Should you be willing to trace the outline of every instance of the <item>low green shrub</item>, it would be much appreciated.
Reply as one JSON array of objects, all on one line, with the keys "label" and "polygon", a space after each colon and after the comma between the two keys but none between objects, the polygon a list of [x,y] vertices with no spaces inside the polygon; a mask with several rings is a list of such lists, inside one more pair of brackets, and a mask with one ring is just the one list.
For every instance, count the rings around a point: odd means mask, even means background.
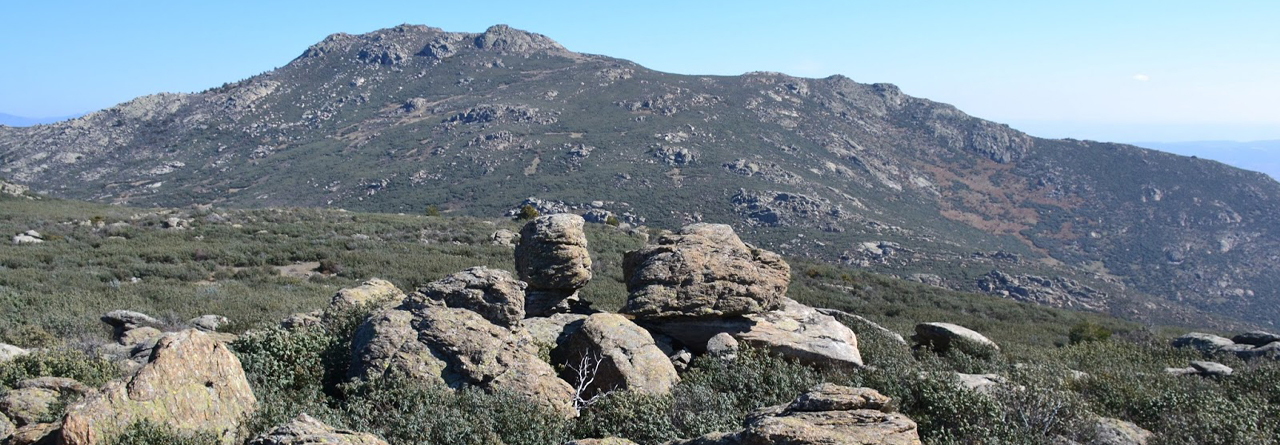
[{"label": "low green shrub", "polygon": [[177,432],[167,425],[144,421],[131,424],[125,432],[108,442],[109,445],[215,445],[221,443],[218,437],[211,433],[203,433],[187,434]]}]

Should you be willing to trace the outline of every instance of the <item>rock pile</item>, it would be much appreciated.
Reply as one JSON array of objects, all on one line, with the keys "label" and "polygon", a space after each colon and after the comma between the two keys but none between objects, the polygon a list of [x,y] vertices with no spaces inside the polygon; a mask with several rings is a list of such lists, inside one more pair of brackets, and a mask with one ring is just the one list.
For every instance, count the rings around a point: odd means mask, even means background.
[{"label": "rock pile", "polygon": [[592,262],[588,251],[582,216],[570,214],[555,214],[536,218],[525,225],[520,232],[520,237],[515,249],[515,266],[520,279],[528,284],[524,311],[530,316],[545,316],[553,313],[571,311],[577,301],[577,291],[586,285],[592,278]]},{"label": "rock pile", "polygon": [[890,399],[872,389],[847,387],[827,383],[816,386],[790,403],[761,409],[748,416],[743,430],[735,433],[716,433],[696,439],[672,442],[671,445],[760,445],[783,444],[810,445],[921,445],[915,421],[890,409]]},{"label": "rock pile", "polygon": [[1280,359],[1280,335],[1261,331],[1254,331],[1236,335],[1230,339],[1216,335],[1194,332],[1186,334],[1173,340],[1172,345],[1177,348],[1192,348],[1205,353],[1231,353],[1242,359],[1249,359],[1261,357],[1269,357],[1275,359]]}]

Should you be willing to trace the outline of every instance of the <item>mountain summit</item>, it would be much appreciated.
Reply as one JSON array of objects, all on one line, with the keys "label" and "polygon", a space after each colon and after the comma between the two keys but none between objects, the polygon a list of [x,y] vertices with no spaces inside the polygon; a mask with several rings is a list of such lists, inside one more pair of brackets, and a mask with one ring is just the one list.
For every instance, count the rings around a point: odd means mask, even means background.
[{"label": "mountain summit", "polygon": [[499,25],[478,34],[406,25],[360,35],[332,34],[280,69],[200,93],[150,95],[67,122],[29,128],[0,127],[0,175],[57,196],[137,205],[332,206],[371,211],[418,212],[430,204],[455,213],[497,217],[528,203],[545,212],[574,211],[594,218],[671,228],[694,221],[731,222],[747,240],[784,254],[844,262],[941,286],[986,292],[1050,305],[1108,311],[1130,318],[1188,322],[1212,313],[1263,325],[1280,320],[1280,185],[1265,176],[1212,162],[1118,144],[1035,138],[997,123],[974,118],[949,105],[909,96],[891,84],[861,84],[841,76],[814,80],[764,72],[732,76],[694,76],[656,72],[625,60],[571,52],[547,37]]}]

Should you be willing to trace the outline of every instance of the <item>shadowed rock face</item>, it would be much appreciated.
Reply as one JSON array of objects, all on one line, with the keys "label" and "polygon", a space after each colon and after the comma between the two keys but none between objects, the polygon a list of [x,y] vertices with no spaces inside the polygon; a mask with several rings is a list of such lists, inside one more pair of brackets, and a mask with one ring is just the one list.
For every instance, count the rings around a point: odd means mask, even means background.
[{"label": "shadowed rock face", "polygon": [[790,267],[776,254],[744,244],[727,224],[699,224],[683,227],[678,234],[660,236],[655,243],[626,254],[624,258],[624,273],[630,295],[626,305],[621,312],[634,315],[637,319],[648,320],[682,317],[719,317],[754,314],[780,308],[790,280]]},{"label": "shadowed rock face", "polygon": [[574,390],[557,376],[553,367],[538,358],[537,344],[527,333],[498,326],[471,310],[447,307],[438,302],[412,295],[403,305],[374,315],[357,330],[352,346],[353,356],[350,372],[352,377],[364,378],[393,375],[456,386],[471,385],[494,391],[510,391],[570,416],[575,415],[572,403]]},{"label": "shadowed rock face", "polygon": [[257,402],[238,359],[224,344],[197,330],[188,330],[167,334],[159,339],[148,360],[139,370],[125,380],[111,382],[85,400],[68,408],[61,433],[61,440],[68,445],[103,444],[122,432],[132,423],[144,420],[168,425],[182,432],[206,431],[219,435],[223,444],[232,444],[241,419],[255,411]]}]

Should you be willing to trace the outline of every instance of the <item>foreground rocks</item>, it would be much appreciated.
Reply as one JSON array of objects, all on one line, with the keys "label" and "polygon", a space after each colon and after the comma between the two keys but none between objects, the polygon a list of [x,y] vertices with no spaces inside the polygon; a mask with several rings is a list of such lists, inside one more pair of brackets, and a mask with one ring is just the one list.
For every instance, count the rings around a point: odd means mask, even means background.
[{"label": "foreground rocks", "polygon": [[[618,314],[599,313],[586,318],[579,329],[571,336],[557,360],[565,365],[570,383],[584,387],[583,398],[589,398],[601,392],[617,390],[627,390],[650,394],[668,394],[680,380],[675,368],[647,331]],[[585,376],[590,379],[589,383],[583,381]]]},{"label": "foreground rocks", "polygon": [[790,403],[761,409],[748,416],[742,431],[734,433],[718,433],[691,440],[673,442],[672,445],[770,445],[777,444],[800,445],[921,445],[915,422],[902,414],[894,413],[889,406],[890,399],[872,389],[846,387],[827,383],[816,386]]},{"label": "foreground rocks", "polygon": [[624,273],[630,297],[621,312],[634,315],[639,320],[656,320],[680,317],[722,317],[755,314],[779,309],[790,280],[790,268],[778,255],[743,243],[728,224],[700,224],[685,226],[678,233],[659,237],[655,243],[626,254],[624,258]]},{"label": "foreground rocks", "polygon": [[146,364],[127,379],[108,383],[100,391],[69,407],[60,434],[60,440],[67,445],[102,444],[124,431],[132,423],[143,421],[166,424],[180,432],[211,432],[219,436],[223,444],[233,443],[240,420],[255,410],[257,401],[249,386],[238,359],[225,345],[202,332],[191,329],[165,335],[159,339]]},{"label": "foreground rocks", "polygon": [[373,434],[335,429],[304,413],[293,420],[253,439],[247,445],[301,445],[314,444],[337,445],[387,445],[387,443]]},{"label": "foreground rocks", "polygon": [[398,376],[457,387],[469,385],[492,391],[510,391],[569,416],[576,415],[573,405],[574,392],[568,383],[558,378],[553,368],[539,358],[537,345],[527,333],[496,325],[477,313],[467,309],[447,307],[441,302],[414,295],[398,307],[377,313],[358,328],[353,341],[353,359],[350,371],[351,377],[366,378],[382,376]]},{"label": "foreground rocks", "polygon": [[581,216],[570,214],[555,214],[536,218],[530,221],[521,229],[514,253],[516,270],[520,279],[528,284],[524,311],[530,316],[545,316],[557,312],[568,312],[576,299],[576,293],[592,279],[592,263],[587,247],[587,241],[584,230],[585,223]]},{"label": "foreground rocks", "polygon": [[0,343],[0,362],[5,362],[30,353],[29,351],[23,348],[5,343]]}]

